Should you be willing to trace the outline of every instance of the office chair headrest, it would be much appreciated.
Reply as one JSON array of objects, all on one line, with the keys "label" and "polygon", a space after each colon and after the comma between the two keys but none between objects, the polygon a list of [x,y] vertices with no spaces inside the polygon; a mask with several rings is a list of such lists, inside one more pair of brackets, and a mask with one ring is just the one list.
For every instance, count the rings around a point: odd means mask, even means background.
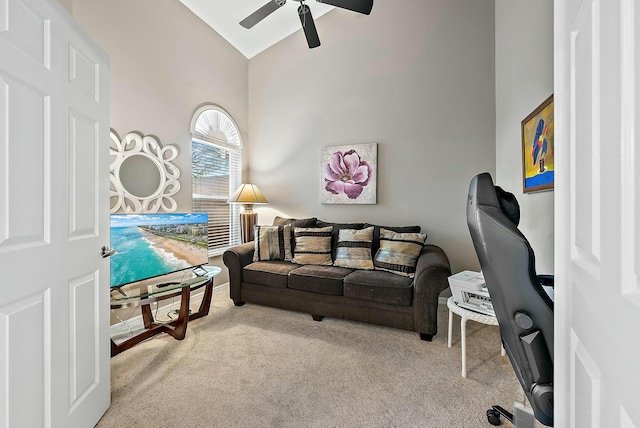
[{"label": "office chair headrest", "polygon": [[504,190],[499,186],[495,186],[496,193],[498,198],[499,205],[506,217],[507,217],[513,222],[515,226],[518,226],[520,218],[520,209],[519,204],[513,193],[508,192]]},{"label": "office chair headrest", "polygon": [[494,185],[491,175],[488,173],[483,173],[474,177],[471,182],[469,196],[474,199],[477,206],[485,206],[499,208],[507,218],[516,226],[519,224],[520,216],[520,210],[518,201],[513,194],[504,190],[500,187]]}]

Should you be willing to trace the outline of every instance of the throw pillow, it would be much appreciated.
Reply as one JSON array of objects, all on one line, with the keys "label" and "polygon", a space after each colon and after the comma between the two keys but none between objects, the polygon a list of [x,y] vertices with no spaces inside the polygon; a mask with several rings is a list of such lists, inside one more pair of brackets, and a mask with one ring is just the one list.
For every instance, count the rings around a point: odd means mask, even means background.
[{"label": "throw pillow", "polygon": [[[287,224],[291,226],[293,231],[296,227],[308,228],[312,227],[316,227],[316,217],[305,218],[301,219],[287,218],[276,216],[273,222],[273,226],[282,226]],[[291,243],[292,253],[295,246],[295,242],[292,231],[292,242]]]},{"label": "throw pillow", "polygon": [[400,233],[381,228],[380,233],[380,247],[374,258],[374,265],[376,270],[382,270],[405,276],[412,278],[414,277],[417,260],[426,240],[426,235],[421,233]]},{"label": "throw pillow", "polygon": [[256,225],[254,228],[254,254],[253,261],[280,260],[284,260],[288,261],[292,260],[291,241],[291,225],[277,226],[262,226]]},{"label": "throw pillow", "polygon": [[371,256],[371,251],[374,226],[368,228],[359,230],[349,229],[341,229],[339,232],[336,254],[336,258],[334,262],[334,266],[358,269],[366,269],[370,270],[374,268],[373,262]]},{"label": "throw pillow", "polygon": [[332,265],[331,250],[331,241],[332,227],[316,228],[299,228],[294,228],[295,246],[293,262],[299,264]]},{"label": "throw pillow", "polygon": [[421,233],[421,226],[417,225],[413,226],[393,226],[377,225],[366,223],[364,225],[365,229],[367,227],[374,226],[374,229],[372,245],[372,253],[374,256],[379,248],[380,240],[380,230],[385,229],[396,232],[401,233]]},{"label": "throw pillow", "polygon": [[333,227],[332,238],[332,259],[335,259],[337,247],[339,231],[342,229],[351,229],[358,230],[363,229],[364,225],[363,223],[333,223],[325,222],[321,220],[317,220],[316,227]]}]

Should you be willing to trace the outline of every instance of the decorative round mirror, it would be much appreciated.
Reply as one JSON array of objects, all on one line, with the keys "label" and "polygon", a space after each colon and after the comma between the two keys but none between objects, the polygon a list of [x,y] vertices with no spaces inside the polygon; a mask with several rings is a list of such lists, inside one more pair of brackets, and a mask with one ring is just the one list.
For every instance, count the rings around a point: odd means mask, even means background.
[{"label": "decorative round mirror", "polygon": [[121,210],[127,213],[155,213],[161,209],[167,212],[176,212],[177,204],[173,197],[180,189],[178,180],[181,171],[171,162],[179,155],[177,147],[169,145],[162,147],[156,138],[150,135],[144,136],[135,132],[128,133],[121,141],[117,133],[111,130],[110,153],[111,158],[110,169],[110,212],[114,213]]}]

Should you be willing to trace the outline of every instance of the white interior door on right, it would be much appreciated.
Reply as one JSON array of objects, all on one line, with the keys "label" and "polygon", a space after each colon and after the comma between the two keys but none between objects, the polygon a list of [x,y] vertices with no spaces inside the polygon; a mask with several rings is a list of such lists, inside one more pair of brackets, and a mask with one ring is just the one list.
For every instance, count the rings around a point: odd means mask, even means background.
[{"label": "white interior door on right", "polygon": [[638,331],[640,323],[640,151],[637,144],[640,128],[640,3],[636,0],[555,0],[554,5],[556,166],[555,209],[555,268],[555,363],[554,372],[555,426],[577,428],[602,427],[640,427],[640,337]]}]

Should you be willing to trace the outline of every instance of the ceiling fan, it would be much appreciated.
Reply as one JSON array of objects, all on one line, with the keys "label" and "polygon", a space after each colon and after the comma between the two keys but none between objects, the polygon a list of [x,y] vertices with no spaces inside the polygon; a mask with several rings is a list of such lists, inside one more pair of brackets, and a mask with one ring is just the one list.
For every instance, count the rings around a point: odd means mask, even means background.
[{"label": "ceiling fan", "polygon": [[[310,9],[304,2],[306,0],[292,0],[299,2],[298,13],[309,48],[314,48],[320,46],[320,41]],[[252,27],[285,4],[287,0],[272,0],[241,21],[240,25],[248,29]],[[317,0],[318,2],[345,9],[364,14],[369,15],[373,6],[373,0]]]}]

